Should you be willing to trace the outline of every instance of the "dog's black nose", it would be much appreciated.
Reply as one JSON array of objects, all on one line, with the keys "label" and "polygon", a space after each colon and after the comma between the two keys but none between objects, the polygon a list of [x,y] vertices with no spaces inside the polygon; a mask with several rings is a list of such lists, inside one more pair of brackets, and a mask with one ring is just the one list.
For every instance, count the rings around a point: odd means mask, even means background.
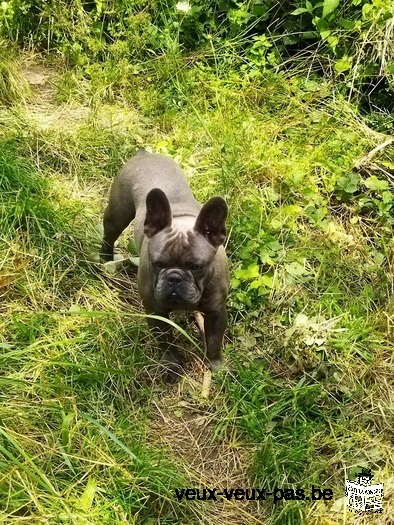
[{"label": "dog's black nose", "polygon": [[178,285],[182,283],[182,279],[181,275],[177,273],[172,273],[174,274],[170,274],[167,278],[167,281],[170,286],[174,288]]}]

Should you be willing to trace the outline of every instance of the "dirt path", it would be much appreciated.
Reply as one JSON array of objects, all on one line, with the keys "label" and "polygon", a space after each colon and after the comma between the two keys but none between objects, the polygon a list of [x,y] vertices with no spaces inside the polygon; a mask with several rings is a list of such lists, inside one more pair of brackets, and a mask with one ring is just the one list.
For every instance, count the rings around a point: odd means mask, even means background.
[{"label": "dirt path", "polygon": [[[218,439],[215,435],[215,420],[221,416],[219,412],[213,412],[209,406],[205,407],[195,399],[202,385],[187,376],[175,391],[166,393],[159,403],[154,404],[151,429],[154,443],[170,451],[172,457],[178,459],[190,482],[189,486],[183,488],[216,488],[218,493],[226,489],[244,488],[249,487],[245,470],[245,466],[249,464],[249,454],[238,440],[235,434],[227,436],[223,439]],[[206,511],[204,524],[215,525],[221,524],[231,525],[263,523],[262,518],[263,510],[254,502],[227,500],[219,496],[217,501],[208,501],[204,503]]]}]

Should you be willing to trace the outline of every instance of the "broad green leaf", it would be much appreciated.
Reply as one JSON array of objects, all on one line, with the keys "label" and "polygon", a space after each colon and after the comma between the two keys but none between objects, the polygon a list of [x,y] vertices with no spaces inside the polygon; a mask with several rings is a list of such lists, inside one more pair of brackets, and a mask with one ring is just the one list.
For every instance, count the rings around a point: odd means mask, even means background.
[{"label": "broad green leaf", "polygon": [[326,31],[322,31],[321,30],[320,35],[323,41],[327,39],[330,36],[331,32],[330,30],[324,30]]},{"label": "broad green leaf", "polygon": [[351,61],[348,56],[345,55],[345,56],[335,62],[335,70],[339,73],[345,72],[351,68]]},{"label": "broad green leaf", "polygon": [[293,45],[299,42],[300,39],[298,35],[287,35],[282,38],[284,46]]},{"label": "broad green leaf", "polygon": [[273,230],[280,230],[282,226],[282,222],[280,220],[276,219],[272,219],[270,222],[270,224]]},{"label": "broad green leaf", "polygon": [[249,280],[258,278],[260,274],[259,273],[259,267],[257,264],[253,263],[249,265],[247,269],[239,269],[234,271],[234,274],[237,279]]},{"label": "broad green leaf", "polygon": [[234,279],[236,278],[232,279],[231,280],[231,285],[232,289],[235,289],[239,287],[241,281],[238,279]]},{"label": "broad green leaf", "polygon": [[316,17],[313,19],[313,24],[315,25],[319,32],[321,34],[327,31],[330,31],[328,22],[322,18]]},{"label": "broad green leaf", "polygon": [[279,201],[280,197],[280,194],[277,192],[271,187],[266,187],[264,190],[264,197],[270,201],[275,202]]},{"label": "broad green leaf", "polygon": [[389,189],[389,185],[387,181],[385,180],[377,179],[379,178],[374,175],[370,177],[369,177],[364,181],[364,185],[368,188],[374,191],[380,192]]},{"label": "broad green leaf", "polygon": [[252,281],[249,286],[250,289],[255,289],[259,288],[263,284],[261,279],[257,279],[259,280]]},{"label": "broad green leaf", "polygon": [[382,194],[382,199],[385,204],[390,203],[394,200],[394,196],[392,192],[388,191],[384,191]]},{"label": "broad green leaf", "polygon": [[301,14],[308,12],[309,12],[309,10],[305,8],[297,8],[297,9],[290,13],[290,14],[295,16]]},{"label": "broad green leaf", "polygon": [[263,249],[259,252],[260,259],[263,264],[274,265],[275,263],[271,256],[271,255],[267,250]]},{"label": "broad green leaf", "polygon": [[292,204],[293,205],[288,205],[284,207],[284,211],[287,216],[297,216],[301,213],[303,209],[300,205]]},{"label": "broad green leaf", "polygon": [[349,173],[349,174],[341,176],[338,181],[336,185],[340,188],[339,189],[347,193],[351,194],[357,191],[360,181],[360,177],[358,174],[354,173]]},{"label": "broad green leaf", "polygon": [[[321,88],[321,81],[320,83],[314,80],[309,79],[305,79],[305,82],[303,83],[303,87],[305,91],[310,92],[318,92]],[[299,181],[302,182],[302,179]]]},{"label": "broad green leaf", "polygon": [[339,24],[344,28],[349,30],[353,30],[355,25],[353,21],[351,20],[346,19],[342,18],[341,20],[340,18]]},{"label": "broad green leaf", "polygon": [[308,274],[308,272],[303,265],[296,261],[285,265],[286,271],[290,274],[294,276],[301,276],[307,274]]},{"label": "broad green leaf", "polygon": [[368,3],[365,3],[362,8],[362,13],[364,18],[372,11],[373,7],[373,5]]},{"label": "broad green leaf", "polygon": [[266,245],[270,250],[275,251],[280,251],[282,248],[281,244],[275,239],[273,239],[273,240],[267,243]]},{"label": "broad green leaf", "polygon": [[261,279],[263,285],[269,287],[269,288],[273,288],[274,282],[274,276],[272,275],[266,274],[262,276]]},{"label": "broad green leaf", "polygon": [[336,10],[339,4],[339,0],[324,0],[322,17],[324,18]]},{"label": "broad green leaf", "polygon": [[334,36],[329,36],[327,39],[327,41],[332,50],[335,51],[336,48],[339,42],[339,41],[338,37]]}]

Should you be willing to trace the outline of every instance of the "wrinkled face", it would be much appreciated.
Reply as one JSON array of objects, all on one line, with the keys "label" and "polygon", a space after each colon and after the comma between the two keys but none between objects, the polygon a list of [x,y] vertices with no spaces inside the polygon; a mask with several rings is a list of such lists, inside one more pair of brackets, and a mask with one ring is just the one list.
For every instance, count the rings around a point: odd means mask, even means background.
[{"label": "wrinkled face", "polygon": [[170,225],[149,240],[148,248],[150,264],[150,270],[153,281],[155,299],[165,306],[174,309],[191,309],[199,303],[202,295],[205,283],[211,278],[213,262],[217,249],[213,246],[201,235],[190,229],[180,230]]},{"label": "wrinkled face", "polygon": [[191,310],[197,307],[200,300],[206,283],[211,279],[214,266],[213,262],[218,249],[225,241],[225,222],[227,215],[227,204],[221,197],[213,197],[204,204],[196,218],[189,216],[172,217],[170,204],[166,195],[160,188],[153,188],[146,197],[146,215],[144,225],[144,233],[148,241],[147,245],[149,270],[152,280],[155,299],[164,308],[171,310],[182,309]]}]

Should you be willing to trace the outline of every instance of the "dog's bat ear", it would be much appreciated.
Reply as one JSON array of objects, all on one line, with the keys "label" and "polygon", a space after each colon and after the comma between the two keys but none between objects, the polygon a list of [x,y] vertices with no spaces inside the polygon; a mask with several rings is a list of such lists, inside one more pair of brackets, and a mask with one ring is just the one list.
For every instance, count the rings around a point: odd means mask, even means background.
[{"label": "dog's bat ear", "polygon": [[171,208],[167,197],[163,191],[158,188],[153,188],[148,194],[146,198],[146,215],[144,225],[144,232],[147,237],[151,237],[153,236],[168,226],[170,226],[172,221]]},{"label": "dog's bat ear", "polygon": [[217,248],[225,242],[226,236],[225,222],[228,214],[228,208],[226,202],[222,197],[216,196],[208,200],[203,206],[196,220],[194,230],[205,237],[213,246]]}]

